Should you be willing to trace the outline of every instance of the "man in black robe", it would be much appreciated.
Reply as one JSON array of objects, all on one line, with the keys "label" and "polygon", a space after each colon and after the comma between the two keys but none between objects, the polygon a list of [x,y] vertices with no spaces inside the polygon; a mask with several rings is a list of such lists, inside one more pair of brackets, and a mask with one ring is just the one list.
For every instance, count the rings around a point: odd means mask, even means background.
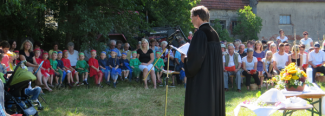
[{"label": "man in black robe", "polygon": [[199,29],[195,33],[191,41],[187,56],[182,55],[182,61],[184,62],[184,66],[187,79],[187,83],[185,99],[185,105],[184,116],[225,116],[225,101],[223,78],[223,66],[222,57],[221,46],[217,32],[210,26],[208,22],[209,18],[209,12],[207,8],[203,6],[198,6],[191,9],[191,17],[194,27]]}]

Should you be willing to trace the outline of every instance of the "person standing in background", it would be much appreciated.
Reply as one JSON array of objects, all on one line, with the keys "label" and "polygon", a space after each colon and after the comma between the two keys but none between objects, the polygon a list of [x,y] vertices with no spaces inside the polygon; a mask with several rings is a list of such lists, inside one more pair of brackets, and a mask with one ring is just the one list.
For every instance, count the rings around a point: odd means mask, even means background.
[{"label": "person standing in background", "polygon": [[313,40],[312,39],[308,37],[308,33],[309,32],[305,31],[304,30],[303,35],[305,37],[300,40],[300,44],[306,45],[305,46],[305,52],[309,52],[307,51],[309,50],[312,45],[313,47]]},{"label": "person standing in background", "polygon": [[285,35],[283,30],[281,29],[280,28],[279,33],[281,35],[276,38],[277,44],[284,43],[282,42],[288,41],[288,39]]},{"label": "person standing in background", "polygon": [[191,40],[193,36],[192,31],[190,31],[189,34],[188,39]]}]

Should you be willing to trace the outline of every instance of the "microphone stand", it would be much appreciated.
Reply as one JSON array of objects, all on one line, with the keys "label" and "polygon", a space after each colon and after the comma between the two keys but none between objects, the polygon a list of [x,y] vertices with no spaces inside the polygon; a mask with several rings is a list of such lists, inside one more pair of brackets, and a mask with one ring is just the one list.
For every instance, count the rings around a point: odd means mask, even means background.
[{"label": "microphone stand", "polygon": [[[166,85],[166,90],[165,105],[165,111],[164,115],[165,114],[164,116],[166,116],[167,112],[167,102],[168,90],[168,86],[169,70],[169,63],[170,55],[170,51],[169,49],[167,56],[168,54],[167,67],[167,72],[166,83],[165,81]],[[162,53],[165,53],[166,49],[171,47],[168,46],[171,44],[174,37],[179,31],[177,30],[167,38],[168,45],[166,46]],[[152,70],[153,68],[161,57],[163,55],[161,54],[156,61],[153,66],[149,71],[145,78],[143,79],[145,82],[149,74]]]}]

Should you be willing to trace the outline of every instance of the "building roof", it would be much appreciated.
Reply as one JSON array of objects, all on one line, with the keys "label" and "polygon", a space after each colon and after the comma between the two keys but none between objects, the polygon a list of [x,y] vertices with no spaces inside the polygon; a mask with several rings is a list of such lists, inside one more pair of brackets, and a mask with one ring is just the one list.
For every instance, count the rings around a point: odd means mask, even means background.
[{"label": "building roof", "polygon": [[201,0],[200,5],[202,5],[208,8],[208,9],[225,10],[235,10],[243,8],[245,8],[243,7],[249,5],[249,0]]},{"label": "building roof", "polygon": [[259,2],[325,2],[325,0],[259,0]]}]

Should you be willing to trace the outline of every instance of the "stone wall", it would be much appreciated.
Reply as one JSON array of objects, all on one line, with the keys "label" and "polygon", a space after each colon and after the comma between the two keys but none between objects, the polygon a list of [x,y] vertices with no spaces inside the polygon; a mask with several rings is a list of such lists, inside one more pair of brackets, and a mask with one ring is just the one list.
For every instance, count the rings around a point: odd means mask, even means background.
[{"label": "stone wall", "polygon": [[209,9],[210,16],[210,20],[216,20],[214,19],[225,20],[226,22],[226,23],[225,27],[228,31],[232,38],[231,31],[231,27],[232,21],[237,21],[237,16],[238,18],[237,11],[235,10],[215,10],[211,9],[210,11]]},{"label": "stone wall", "polygon": [[[269,40],[275,40],[278,35],[279,37],[279,30],[282,29],[284,30],[286,35],[290,41],[294,41],[294,28],[296,31],[296,37],[299,41],[303,36],[303,31],[308,31],[309,35],[314,41],[318,41],[318,37],[321,41],[325,32],[325,2],[264,2],[260,1],[257,5],[257,15],[263,19],[263,25],[262,29],[258,35],[260,39]],[[279,25],[279,19],[280,15],[291,15],[291,25]]]}]

